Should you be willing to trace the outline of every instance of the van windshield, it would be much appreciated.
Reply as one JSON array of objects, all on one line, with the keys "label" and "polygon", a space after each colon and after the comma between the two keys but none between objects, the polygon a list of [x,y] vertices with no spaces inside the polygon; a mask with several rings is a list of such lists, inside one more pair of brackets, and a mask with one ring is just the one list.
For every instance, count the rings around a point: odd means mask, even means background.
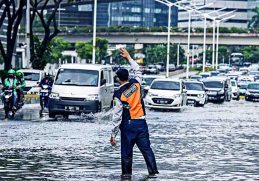
[{"label": "van windshield", "polygon": [[151,87],[151,89],[167,90],[180,90],[180,83],[178,82],[162,81],[157,81],[153,83]]},{"label": "van windshield", "polygon": [[206,81],[208,82],[204,82],[205,87],[208,88],[223,88],[223,83],[219,81]]},{"label": "van windshield", "polygon": [[60,69],[58,73],[55,81],[55,85],[65,85],[84,86],[98,86],[99,71],[89,70],[71,69]]},{"label": "van windshield", "polygon": [[38,73],[36,73],[24,72],[24,79],[28,81],[39,81],[40,79],[40,74]]},{"label": "van windshield", "polygon": [[192,83],[186,82],[185,85],[187,90],[192,90],[201,91],[205,90],[203,88],[203,85],[199,83]]}]

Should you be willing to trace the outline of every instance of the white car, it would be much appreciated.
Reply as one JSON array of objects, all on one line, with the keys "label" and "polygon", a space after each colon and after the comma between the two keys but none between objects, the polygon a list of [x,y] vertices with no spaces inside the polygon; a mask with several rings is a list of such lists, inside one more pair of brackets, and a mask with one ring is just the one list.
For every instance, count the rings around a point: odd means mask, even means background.
[{"label": "white car", "polygon": [[26,83],[26,85],[24,89],[25,93],[30,94],[38,94],[40,93],[40,89],[39,84],[41,81],[45,76],[45,72],[41,70],[29,69],[23,69],[20,71],[24,73],[24,79]]},{"label": "white car", "polygon": [[53,118],[57,115],[67,116],[71,114],[90,113],[94,113],[99,112],[110,109],[112,102],[114,90],[114,84],[112,68],[111,66],[92,64],[65,64],[60,67],[58,72],[55,78],[49,100],[49,117]]},{"label": "white car", "polygon": [[187,93],[187,105],[202,106],[204,106],[207,102],[207,95],[205,91],[205,88],[203,83],[198,81],[188,81],[184,82],[184,83]]},{"label": "white car", "polygon": [[240,98],[240,93],[239,88],[237,84],[237,81],[232,79],[231,81],[232,95],[232,99],[239,100]]},{"label": "white car", "polygon": [[177,80],[166,78],[162,79],[155,79],[152,83],[145,99],[145,103],[147,108],[162,109],[174,109],[181,110],[181,108],[185,105],[186,105],[187,98],[186,91],[184,88],[183,83],[181,80]]}]

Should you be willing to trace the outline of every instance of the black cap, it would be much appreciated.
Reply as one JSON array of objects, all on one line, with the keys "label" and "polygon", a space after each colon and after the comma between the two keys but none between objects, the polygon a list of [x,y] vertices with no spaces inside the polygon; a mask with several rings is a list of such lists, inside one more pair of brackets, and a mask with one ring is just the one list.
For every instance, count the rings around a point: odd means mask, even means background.
[{"label": "black cap", "polygon": [[116,74],[119,79],[119,80],[123,81],[127,81],[129,78],[129,73],[127,69],[122,69],[124,68],[120,69],[116,72]]}]

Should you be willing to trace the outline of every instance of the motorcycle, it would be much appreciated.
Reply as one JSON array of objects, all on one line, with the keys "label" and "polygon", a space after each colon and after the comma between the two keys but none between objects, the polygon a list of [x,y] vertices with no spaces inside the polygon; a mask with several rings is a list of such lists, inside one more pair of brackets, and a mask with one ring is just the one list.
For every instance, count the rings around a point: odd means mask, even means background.
[{"label": "motorcycle", "polygon": [[40,112],[40,116],[42,116],[45,109],[46,108],[48,108],[49,96],[51,91],[51,87],[48,85],[44,85],[41,87],[40,96],[40,104],[41,108]]},{"label": "motorcycle", "polygon": [[14,90],[12,89],[7,89],[9,90],[5,90],[3,94],[4,102],[5,118],[14,118],[16,110],[15,105],[14,107],[13,102]]}]

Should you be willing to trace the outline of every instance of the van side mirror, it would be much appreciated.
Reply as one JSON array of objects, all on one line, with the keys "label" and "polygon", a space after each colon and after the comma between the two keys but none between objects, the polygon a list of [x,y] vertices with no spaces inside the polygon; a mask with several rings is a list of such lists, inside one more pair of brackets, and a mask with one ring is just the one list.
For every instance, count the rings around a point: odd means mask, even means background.
[{"label": "van side mirror", "polygon": [[107,82],[106,78],[105,80],[104,78],[101,82],[101,86],[105,85]]}]

